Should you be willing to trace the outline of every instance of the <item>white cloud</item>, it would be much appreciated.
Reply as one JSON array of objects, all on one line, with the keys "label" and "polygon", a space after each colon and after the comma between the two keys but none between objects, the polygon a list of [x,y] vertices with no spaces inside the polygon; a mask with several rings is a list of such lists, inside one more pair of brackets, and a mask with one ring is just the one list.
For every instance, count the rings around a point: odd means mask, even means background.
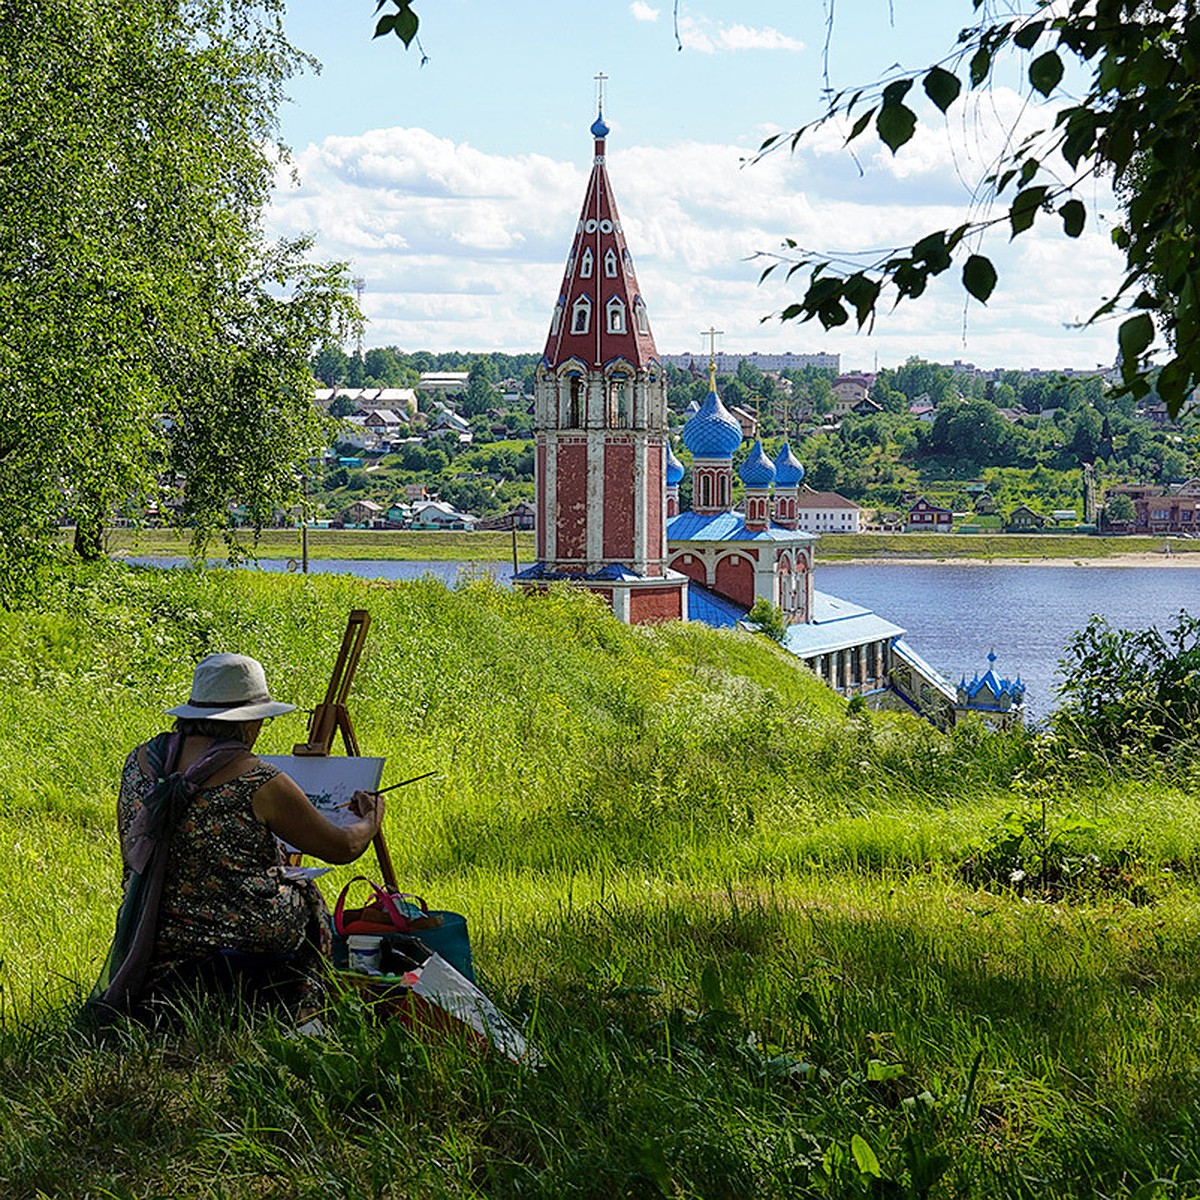
[{"label": "white cloud", "polygon": [[[756,282],[768,259],[753,256],[779,249],[784,236],[817,250],[879,250],[907,244],[931,230],[959,223],[967,193],[955,176],[952,156],[932,142],[916,146],[916,166],[902,174],[888,155],[863,157],[863,175],[820,142],[743,167],[739,146],[689,142],[665,148],[629,147],[609,153],[609,173],[660,351],[700,350],[699,330],[713,323],[726,331],[727,349],[841,351],[846,367],[896,363],[913,354],[936,359],[968,358],[982,365],[1090,366],[1113,359],[1113,328],[1064,333],[1064,326],[1087,316],[1119,277],[1119,261],[1102,224],[1105,197],[1094,197],[1085,236],[1074,242],[1063,237],[1057,217],[1047,216],[1010,245],[1003,227],[983,244],[1000,271],[1000,283],[987,307],[965,299],[955,269],[932,283],[925,297],[881,313],[872,335],[761,319],[795,299],[800,276],[790,286],[774,276],[761,288]],[[544,342],[586,184],[589,146],[580,147],[580,162],[565,164],[540,155],[491,155],[418,129],[391,128],[311,145],[297,157],[300,186],[289,186],[283,170],[270,221],[277,237],[315,231],[319,257],[346,260],[366,281],[367,342],[407,348],[539,350]]]},{"label": "white cloud", "polygon": [[756,28],[738,24],[730,26],[705,18],[697,18],[685,15],[679,18],[678,31],[684,48],[705,54],[713,54],[723,51],[764,50],[779,50],[798,52],[804,50],[804,43],[770,27]]},{"label": "white cloud", "polygon": [[629,11],[635,20],[645,22],[656,22],[660,14],[660,10],[652,7],[643,0],[633,0],[629,7]]}]

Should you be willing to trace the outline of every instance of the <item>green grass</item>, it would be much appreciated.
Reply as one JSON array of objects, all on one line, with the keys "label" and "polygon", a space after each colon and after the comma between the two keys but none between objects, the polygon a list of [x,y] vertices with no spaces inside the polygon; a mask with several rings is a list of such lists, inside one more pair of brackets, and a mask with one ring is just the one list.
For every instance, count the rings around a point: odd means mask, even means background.
[{"label": "green grass", "polygon": [[[107,567],[61,580],[42,610],[0,616],[0,848],[9,876],[0,898],[0,1193],[7,1197],[471,1197],[1120,1196],[1164,1177],[1172,1195],[1200,1195],[1200,1012],[1196,974],[1200,772],[1186,760],[1104,763],[965,727],[948,739],[910,717],[859,717],[766,639],[688,626],[628,630],[577,591],[524,598],[480,581],[449,591],[431,579],[396,585],[233,572],[169,573]],[[193,1008],[167,1033],[132,1029],[105,1043],[72,1031],[71,1013],[98,968],[116,909],[119,875],[112,814],[116,781],[127,748],[162,726],[161,709],[186,694],[193,661],[213,649],[238,649],[262,658],[275,693],[307,707],[320,698],[351,606],[374,616],[350,705],[363,751],[388,756],[385,782],[436,769],[438,777],[389,796],[385,832],[404,885],[469,916],[482,984],[527,1030],[548,1064],[532,1072],[372,1017],[352,995],[337,1002],[329,1039],[294,1041],[266,1017]],[[989,861],[1008,811],[1035,812],[1045,795],[1052,829],[1074,813],[1093,823],[1063,838],[1080,883],[1063,894],[1020,893],[966,866]],[[262,750],[285,753],[305,733],[302,713],[268,725]],[[330,897],[358,866],[328,876]]]},{"label": "green grass", "polygon": [[[1200,554],[1200,541],[1181,539],[1055,535],[1013,535],[988,533],[973,535],[890,534],[821,534],[816,547],[818,561],[864,558],[986,559],[990,560],[1097,559],[1118,555],[1160,553],[1168,541],[1174,554]],[[309,530],[309,554],[312,559],[363,559],[404,561],[512,562],[512,536],[508,532]],[[187,556],[187,538],[173,530],[113,530],[105,533],[106,548],[111,555]],[[301,558],[300,532],[296,530],[266,530],[255,547],[248,533],[240,541],[244,553],[264,559]],[[518,562],[527,566],[535,558],[534,534],[520,531],[517,536]],[[221,558],[226,552],[222,544],[213,543],[209,554]]]},{"label": "green grass", "polygon": [[[420,531],[382,531],[309,529],[308,539],[310,559],[363,559],[417,561],[512,562],[512,536],[510,532]],[[186,534],[167,529],[109,529],[105,535],[105,548],[111,555],[156,556],[188,556],[189,544]],[[300,559],[302,551],[300,530],[264,530],[256,544],[249,531],[237,535],[242,554],[263,559]],[[533,561],[534,545],[532,533],[517,532],[518,559],[526,566]],[[213,542],[209,548],[210,556],[222,560],[228,552],[222,542]]]}]

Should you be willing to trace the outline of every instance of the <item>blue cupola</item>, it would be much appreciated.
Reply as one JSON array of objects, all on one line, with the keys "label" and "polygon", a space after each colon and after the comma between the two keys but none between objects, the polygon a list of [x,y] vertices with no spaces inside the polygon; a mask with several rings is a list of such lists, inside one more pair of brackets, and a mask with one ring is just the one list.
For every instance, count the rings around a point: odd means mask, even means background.
[{"label": "blue cupola", "polygon": [[719,398],[714,385],[699,409],[684,425],[681,436],[685,445],[695,458],[719,458],[730,459],[743,440],[741,427]]},{"label": "blue cupola", "polygon": [[981,677],[977,672],[969,684],[963,675],[957,689],[956,711],[974,712],[987,717],[1011,714],[1019,720],[1023,715],[1026,688],[1019,675],[1014,679],[1000,678],[993,669],[997,657],[993,649],[988,655],[989,667]]},{"label": "blue cupola", "polygon": [[666,483],[668,487],[674,487],[679,485],[685,473],[685,469],[683,465],[674,453],[669,443],[666,447]]},{"label": "blue cupola", "polygon": [[785,488],[796,487],[803,481],[805,473],[804,467],[795,456],[786,440],[781,447],[774,461],[775,477],[776,486]]},{"label": "blue cupola", "polygon": [[750,488],[769,488],[776,480],[776,469],[764,451],[761,440],[756,440],[748,456],[737,472],[743,484]]}]

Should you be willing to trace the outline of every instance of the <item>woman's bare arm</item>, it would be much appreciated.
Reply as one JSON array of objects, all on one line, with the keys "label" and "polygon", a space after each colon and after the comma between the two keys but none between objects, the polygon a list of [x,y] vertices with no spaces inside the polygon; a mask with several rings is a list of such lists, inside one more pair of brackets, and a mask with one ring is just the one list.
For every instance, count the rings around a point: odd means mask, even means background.
[{"label": "woman's bare arm", "polygon": [[312,804],[306,795],[288,775],[280,773],[259,788],[252,799],[255,815],[266,824],[276,836],[304,854],[335,864],[350,863],[363,853],[380,827],[384,810],[384,801],[373,793],[355,792],[351,802],[351,810],[359,819],[346,826],[337,826],[326,819]]}]

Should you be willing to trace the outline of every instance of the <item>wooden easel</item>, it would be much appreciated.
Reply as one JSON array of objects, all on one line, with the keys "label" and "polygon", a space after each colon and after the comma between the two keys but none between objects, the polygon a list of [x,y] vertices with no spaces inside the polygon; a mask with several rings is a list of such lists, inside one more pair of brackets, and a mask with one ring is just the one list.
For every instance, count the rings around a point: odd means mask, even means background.
[{"label": "wooden easel", "polygon": [[[307,742],[294,744],[293,754],[297,756],[329,756],[336,733],[340,732],[347,756],[360,757],[361,752],[350,718],[346,702],[370,624],[370,614],[365,610],[351,610],[347,627],[324,700],[314,708],[310,718]],[[389,891],[400,891],[394,869],[381,828],[374,837],[373,844],[383,881]]]}]

